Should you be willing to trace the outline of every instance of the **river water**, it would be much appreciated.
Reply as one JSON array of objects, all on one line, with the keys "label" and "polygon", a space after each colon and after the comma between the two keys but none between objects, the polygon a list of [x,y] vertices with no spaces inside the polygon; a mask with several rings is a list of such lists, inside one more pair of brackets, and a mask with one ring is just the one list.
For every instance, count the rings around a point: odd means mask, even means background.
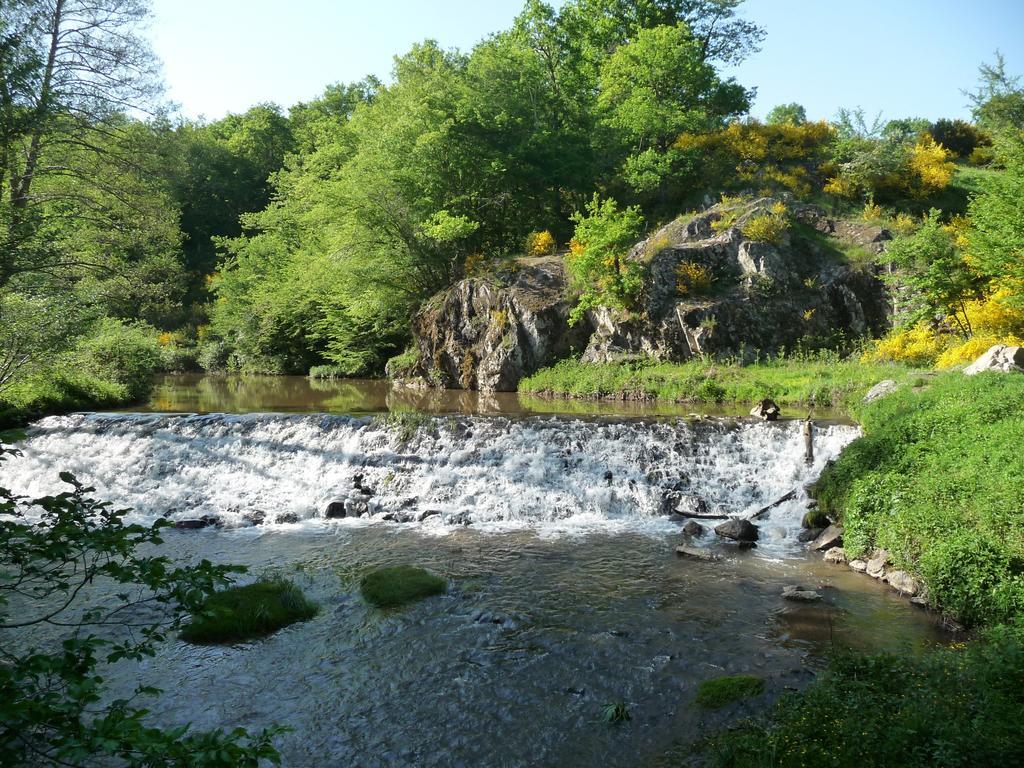
[{"label": "river water", "polygon": [[[942,639],[927,616],[871,580],[808,556],[795,540],[806,499],[801,490],[857,433],[848,423],[819,423],[814,465],[805,466],[799,424],[718,417],[697,419],[666,413],[542,414],[528,405],[454,394],[408,403],[411,393],[344,383],[312,393],[295,380],[167,379],[145,413],[81,414],[43,419],[19,446],[23,455],[0,465],[0,482],[34,496],[60,489],[57,472],[66,468],[97,489],[95,494],[133,508],[132,519],[216,517],[222,527],[169,533],[166,544],[183,562],[204,558],[250,566],[252,576],[281,573],[295,580],[322,608],[320,616],[261,641],[227,648],[199,648],[172,640],[145,663],[122,663],[109,672],[115,693],[143,682],[166,690],[151,706],[155,722],[210,727],[289,725],[278,743],[287,766],[639,766],[731,719],[756,711],[786,688],[805,685],[831,648],[913,649]],[[742,552],[708,535],[696,542],[724,558],[712,563],[676,558],[681,524],[662,513],[665,488],[702,501],[709,514],[745,516],[797,489],[762,522],[759,548]],[[449,579],[449,593],[392,613],[369,608],[358,595],[358,576],[372,567],[407,563],[426,567]],[[700,680],[741,672],[766,678],[765,696],[711,715],[692,704]],[[792,583],[819,587],[825,599],[813,605],[786,603],[779,593]],[[324,519],[327,503],[365,504],[362,518]],[[615,727],[599,722],[605,705],[624,702],[633,719]],[[420,416],[383,418],[367,413],[416,409]]]}]

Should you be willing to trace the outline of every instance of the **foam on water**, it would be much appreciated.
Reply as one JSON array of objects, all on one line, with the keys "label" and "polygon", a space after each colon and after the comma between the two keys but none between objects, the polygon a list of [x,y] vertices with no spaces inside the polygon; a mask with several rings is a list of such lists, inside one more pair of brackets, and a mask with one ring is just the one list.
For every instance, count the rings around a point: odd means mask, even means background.
[{"label": "foam on water", "polygon": [[703,498],[711,509],[734,516],[746,516],[797,488],[797,496],[775,508],[761,526],[760,552],[769,557],[787,553],[804,509],[803,487],[858,433],[851,425],[818,425],[813,466],[805,466],[800,422],[768,424],[732,420],[608,421],[557,418],[425,417],[414,425],[338,416],[249,414],[193,416],[78,414],[41,420],[19,446],[23,455],[0,464],[0,478],[15,491],[32,497],[65,490],[56,474],[65,469],[95,488],[97,496],[134,510],[128,518],[145,523],[164,515],[176,520],[214,514],[230,525],[259,510],[270,521],[287,514],[298,516],[303,527],[366,523],[321,519],[329,502],[353,497],[357,473],[373,494],[369,500],[370,522],[383,522],[386,515],[418,516],[427,511],[439,512],[415,525],[442,533],[461,522],[486,530],[528,527],[550,536],[601,530],[675,531],[680,526],[659,513],[665,488],[675,486]]}]

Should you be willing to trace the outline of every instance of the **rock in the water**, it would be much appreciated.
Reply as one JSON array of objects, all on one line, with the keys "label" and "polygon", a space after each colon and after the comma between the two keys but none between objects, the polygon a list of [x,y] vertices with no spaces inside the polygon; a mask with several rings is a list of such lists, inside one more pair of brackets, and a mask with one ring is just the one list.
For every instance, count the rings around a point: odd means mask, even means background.
[{"label": "rock in the water", "polygon": [[283,513],[276,516],[274,522],[277,524],[294,524],[299,522],[299,516],[295,513]]},{"label": "rock in the water", "polygon": [[867,568],[867,562],[861,559],[856,559],[849,562],[849,567],[853,570],[857,572],[862,573],[866,572]]},{"label": "rock in the water", "polygon": [[1004,372],[1024,372],[1024,347],[1018,346],[995,345],[964,370],[965,375],[975,375],[985,371]]},{"label": "rock in the water", "polygon": [[242,520],[246,525],[255,526],[262,525],[266,519],[266,513],[260,510],[253,510],[242,515]]},{"label": "rock in the water", "polygon": [[781,413],[779,406],[772,399],[764,399],[750,411],[750,415],[765,421],[776,421]]},{"label": "rock in the water", "polygon": [[800,602],[813,602],[821,599],[821,595],[815,591],[806,589],[797,585],[788,585],[783,589],[782,597],[788,600]]},{"label": "rock in the water", "polygon": [[719,536],[741,542],[753,542],[758,540],[759,536],[759,531],[758,527],[747,520],[741,519],[732,519],[715,527],[715,533]]},{"label": "rock in the water", "polygon": [[869,403],[880,399],[896,391],[898,388],[897,382],[891,379],[886,379],[873,386],[866,394],[863,399],[863,403]]},{"label": "rock in the water", "polygon": [[885,581],[902,594],[913,597],[917,595],[921,590],[919,583],[911,575],[904,571],[898,570],[888,572],[885,576]]},{"label": "rock in the water", "polygon": [[202,518],[192,519],[186,519],[175,521],[174,527],[179,530],[198,530],[217,525],[219,521],[215,516],[203,516]]},{"label": "rock in the water", "polygon": [[688,558],[711,562],[720,560],[720,557],[709,551],[700,548],[683,545],[678,545],[675,550],[678,555]]},{"label": "rock in the water", "polygon": [[335,500],[328,503],[324,513],[325,518],[330,519],[339,519],[347,516],[346,507],[345,509],[346,500]]},{"label": "rock in the water", "polygon": [[822,551],[842,545],[842,541],[843,527],[834,524],[829,526],[811,543],[810,548],[815,551]]},{"label": "rock in the water", "polygon": [[705,528],[700,524],[693,520],[689,520],[682,528],[682,532],[687,535],[693,537],[701,537],[705,532]]},{"label": "rock in the water", "polygon": [[815,540],[822,532],[825,528],[809,528],[801,531],[797,538],[799,542],[807,543]]},{"label": "rock in the water", "polygon": [[889,561],[889,555],[887,551],[883,549],[878,549],[873,552],[867,562],[866,571],[869,575],[875,578],[882,578],[885,573],[885,568]]},{"label": "rock in the water", "polygon": [[827,550],[823,558],[825,562],[841,564],[846,562],[846,558],[845,551],[840,547],[834,547]]},{"label": "rock in the water", "polygon": [[808,529],[823,529],[830,524],[828,516],[823,512],[815,508],[805,513],[801,520],[801,527]]}]

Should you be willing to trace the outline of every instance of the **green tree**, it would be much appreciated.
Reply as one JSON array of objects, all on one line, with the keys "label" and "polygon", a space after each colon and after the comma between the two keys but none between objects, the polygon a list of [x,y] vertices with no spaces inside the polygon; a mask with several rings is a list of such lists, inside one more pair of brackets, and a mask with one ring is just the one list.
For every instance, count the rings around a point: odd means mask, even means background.
[{"label": "green tree", "polygon": [[807,121],[806,109],[801,105],[795,102],[777,105],[770,110],[766,117],[766,125],[804,125]]},{"label": "green tree", "polygon": [[982,63],[979,68],[980,83],[974,92],[964,92],[971,102],[974,121],[983,129],[993,134],[1024,130],[1024,88],[1020,83],[1020,78],[1007,73],[1005,59],[1001,52],[996,50],[994,64]]},{"label": "green tree", "polygon": [[642,285],[643,266],[639,262],[627,258],[628,251],[635,243],[643,225],[643,217],[637,207],[620,208],[614,199],[601,199],[595,194],[584,211],[573,216],[576,227],[567,264],[572,279],[581,296],[570,317],[571,322],[576,323],[587,310],[600,306],[628,309],[633,306]]},{"label": "green tree", "polygon": [[[244,569],[202,562],[182,567],[152,550],[162,544],[161,531],[170,524],[162,519],[148,527],[124,523],[125,512],[90,497],[91,491],[65,472],[61,475],[71,489],[58,495],[29,500],[0,487],[0,765],[91,766],[210,768],[256,767],[262,761],[279,761],[271,742],[277,728],[251,734],[244,730],[192,732],[186,727],[163,729],[149,725],[141,699],[160,692],[140,685],[130,697],[113,700],[104,693],[103,665],[125,659],[138,661],[155,655],[156,647],[181,627],[188,616],[200,609],[206,599]],[[89,587],[103,581],[120,591],[116,604],[88,602]],[[29,633],[45,637],[47,628],[57,628],[62,639],[35,645],[12,641]],[[0,446],[0,462],[7,450]]]}]

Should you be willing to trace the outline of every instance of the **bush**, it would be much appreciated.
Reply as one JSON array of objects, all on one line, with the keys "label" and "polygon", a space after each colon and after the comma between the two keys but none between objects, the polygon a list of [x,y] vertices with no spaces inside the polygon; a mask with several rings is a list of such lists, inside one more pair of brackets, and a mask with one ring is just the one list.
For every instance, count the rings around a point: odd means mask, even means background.
[{"label": "bush", "polygon": [[699,685],[696,702],[699,706],[709,709],[716,709],[740,700],[760,695],[764,689],[764,681],[757,677],[742,675],[737,676],[726,676],[704,681]]},{"label": "bush", "polygon": [[755,217],[744,224],[742,230],[744,237],[752,241],[778,244],[788,227],[788,223],[784,215],[768,214]]},{"label": "bush", "polygon": [[370,603],[379,608],[387,608],[396,607],[434,595],[443,594],[448,587],[445,580],[428,572],[424,569],[408,566],[398,566],[374,571],[363,577],[360,587],[363,597]]},{"label": "bush", "polygon": [[676,291],[681,296],[692,296],[706,294],[714,281],[710,270],[706,266],[692,262],[685,261],[678,264],[676,268]]},{"label": "bush", "polygon": [[152,377],[161,364],[162,358],[155,331],[151,328],[142,324],[129,325],[113,319],[105,319],[99,323],[96,332],[79,345],[77,355],[84,369],[98,378],[113,382],[123,387],[127,398],[132,401],[143,400],[152,388]]},{"label": "bush", "polygon": [[969,157],[976,148],[987,145],[991,143],[987,136],[970,123],[960,119],[951,120],[947,119],[940,119],[931,125],[928,131],[934,141],[958,157],[963,158]]},{"label": "bush", "polygon": [[308,600],[294,583],[282,579],[257,582],[249,585],[232,587],[213,594],[180,633],[181,639],[198,644],[229,644],[266,636],[291,624],[313,618],[319,611],[318,606]]},{"label": "bush", "polygon": [[538,256],[549,255],[555,252],[557,247],[557,243],[550,231],[533,232],[528,235],[526,241],[526,251],[529,256]]},{"label": "bush", "polygon": [[710,739],[711,765],[721,768],[773,767],[830,768],[837,766],[899,766],[903,768],[930,768],[936,766],[983,768],[1024,764],[1024,738],[1019,716],[1024,703],[1024,647],[1020,630],[1000,628],[966,649],[954,647],[917,656],[886,654],[868,656],[836,655],[825,674],[804,691],[782,698],[766,728],[754,722],[744,729],[726,732]]},{"label": "bush", "polygon": [[924,325],[918,325],[911,328],[892,331],[886,336],[873,342],[871,346],[862,354],[861,361],[867,363],[891,362],[917,366],[931,366],[942,352],[944,345],[936,332]]},{"label": "bush", "polygon": [[308,374],[308,378],[318,380],[331,380],[343,378],[347,378],[345,370],[333,365],[318,365],[310,368]]},{"label": "bush", "polygon": [[897,567],[922,577],[931,600],[963,623],[973,625],[1013,620],[1024,608],[1024,538],[1019,510],[1024,509],[1024,426],[1019,405],[1024,399],[1024,377],[985,373],[970,378],[957,372],[938,375],[922,392],[906,388],[857,410],[865,432],[823,473],[817,487],[821,509],[840,520],[846,529],[844,546],[852,558],[877,547],[886,549]]}]

